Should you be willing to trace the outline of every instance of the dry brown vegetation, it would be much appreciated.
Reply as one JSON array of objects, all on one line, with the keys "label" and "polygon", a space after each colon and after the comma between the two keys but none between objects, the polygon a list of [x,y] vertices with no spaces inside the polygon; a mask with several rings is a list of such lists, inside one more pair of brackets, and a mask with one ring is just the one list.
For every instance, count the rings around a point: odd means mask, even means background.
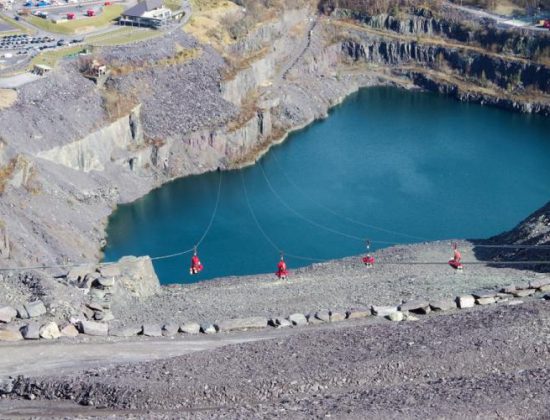
[{"label": "dry brown vegetation", "polygon": [[0,89],[0,110],[3,109],[11,107],[15,102],[17,99],[17,93],[15,90],[9,89]]},{"label": "dry brown vegetation", "polygon": [[104,88],[101,93],[103,103],[103,107],[109,121],[112,122],[130,113],[139,103],[137,96],[133,93],[129,92],[121,92],[115,89]]},{"label": "dry brown vegetation", "polygon": [[13,158],[5,165],[1,167],[0,168],[0,194],[4,193],[6,185],[11,178],[16,168],[17,163],[17,159]]}]

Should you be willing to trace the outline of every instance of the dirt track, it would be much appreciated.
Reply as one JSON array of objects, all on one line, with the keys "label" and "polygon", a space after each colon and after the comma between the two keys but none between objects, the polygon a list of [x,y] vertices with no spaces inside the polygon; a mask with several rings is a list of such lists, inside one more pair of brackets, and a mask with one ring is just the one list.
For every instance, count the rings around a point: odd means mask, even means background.
[{"label": "dirt track", "polygon": [[[149,417],[167,417],[192,413],[192,417],[291,418],[320,418],[329,415],[336,418],[406,418],[428,417],[457,418],[546,418],[550,413],[550,301],[531,300],[516,306],[501,304],[438,316],[429,315],[416,322],[395,323],[385,322],[348,324],[344,323],[297,329],[270,340],[243,343],[146,363],[123,364],[115,368],[99,368],[57,377],[52,376],[20,382],[16,387],[22,395],[34,394],[39,398],[74,399],[80,403],[104,408],[93,413],[128,415],[147,412]],[[8,400],[0,403],[0,413],[14,415],[52,404],[38,400],[26,402]],[[62,405],[62,412],[73,415],[77,405]],[[89,416],[92,412],[86,407],[75,411]]]}]

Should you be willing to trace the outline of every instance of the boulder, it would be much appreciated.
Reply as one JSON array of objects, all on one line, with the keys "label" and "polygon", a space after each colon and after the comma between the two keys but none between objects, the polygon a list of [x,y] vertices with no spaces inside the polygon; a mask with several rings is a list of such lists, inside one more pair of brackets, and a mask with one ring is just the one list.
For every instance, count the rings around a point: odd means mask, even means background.
[{"label": "boulder", "polygon": [[480,290],[472,293],[473,297],[477,299],[491,298],[495,298],[497,295],[497,291],[493,290]]},{"label": "boulder", "polygon": [[514,285],[509,285],[500,289],[501,294],[502,293],[511,294],[517,290],[516,286]]},{"label": "boulder", "polygon": [[29,315],[23,305],[20,305],[15,308],[17,312],[17,317],[21,319],[29,319]]},{"label": "boulder", "polygon": [[529,287],[533,289],[539,289],[545,286],[550,286],[550,278],[543,278],[539,279],[533,280],[529,282]]},{"label": "boulder", "polygon": [[0,328],[0,341],[18,341],[23,340],[23,337],[20,331],[12,329],[6,328]]},{"label": "boulder", "polygon": [[14,308],[9,306],[5,306],[0,308],[0,322],[3,323],[8,323],[12,321],[17,315],[17,310]]},{"label": "boulder", "polygon": [[550,285],[543,285],[545,286],[541,286],[538,290],[542,292],[546,292],[550,291]]},{"label": "boulder", "polygon": [[103,309],[103,305],[98,301],[96,300],[92,300],[94,301],[89,302],[86,306],[94,311],[102,311]]},{"label": "boulder", "polygon": [[40,337],[48,340],[55,339],[56,339],[62,336],[59,330],[58,325],[54,322],[49,322],[40,327]]},{"label": "boulder", "polygon": [[327,310],[320,310],[315,313],[315,318],[321,321],[326,322],[330,322],[330,312]]},{"label": "boulder", "polygon": [[275,319],[275,323],[276,327],[281,328],[291,327],[292,325],[292,323],[288,320],[282,317],[280,317]]},{"label": "boulder", "polygon": [[315,314],[309,314],[305,316],[309,324],[314,325],[322,324],[326,322],[316,317]]},{"label": "boulder", "polygon": [[399,306],[399,310],[403,312],[409,311],[408,312],[427,314],[430,311],[429,302],[425,300],[411,300],[413,301],[408,301],[403,303]]},{"label": "boulder", "polygon": [[476,303],[479,305],[485,305],[492,304],[496,303],[496,298],[494,297],[483,297],[481,298],[476,298]]},{"label": "boulder", "polygon": [[336,312],[331,312],[330,322],[338,322],[342,321],[346,319],[346,315],[344,313]]},{"label": "boulder", "polygon": [[4,378],[0,379],[0,396],[4,394],[9,394],[13,391],[15,379],[11,378]]},{"label": "boulder", "polygon": [[177,324],[173,324],[169,323],[171,324],[165,324],[162,329],[162,335],[165,336],[174,336],[178,333],[179,327]]},{"label": "boulder", "polygon": [[550,294],[545,294],[543,297],[543,299],[548,300],[550,300]]},{"label": "boulder", "polygon": [[268,322],[266,318],[262,317],[250,317],[246,318],[236,319],[231,319],[218,322],[216,325],[218,331],[223,332],[238,330],[257,329],[263,328],[267,327]]},{"label": "boulder", "polygon": [[40,337],[40,325],[36,323],[29,323],[31,324],[24,325],[20,330],[24,339],[29,340],[38,340]]},{"label": "boulder", "polygon": [[115,282],[115,278],[113,277],[99,277],[101,278],[97,279],[97,282],[101,287],[106,288],[110,288],[114,286]]},{"label": "boulder", "polygon": [[41,300],[36,300],[38,301],[29,302],[24,306],[30,318],[38,317],[43,315],[47,312],[46,308],[44,304]]},{"label": "boulder", "polygon": [[522,290],[529,289],[529,282],[521,282],[523,283],[516,284],[516,290]]},{"label": "boulder", "polygon": [[179,331],[186,334],[198,334],[200,331],[201,327],[198,323],[194,322],[186,322],[180,326]]},{"label": "boulder", "polygon": [[119,277],[121,274],[121,270],[119,266],[115,264],[107,264],[109,265],[104,265],[99,268],[99,272],[100,272],[102,277],[108,278],[111,277]]},{"label": "boulder", "polygon": [[102,321],[104,322],[108,322],[114,320],[115,318],[113,314],[110,310],[104,310],[103,312],[103,316]]},{"label": "boulder", "polygon": [[294,313],[287,318],[292,324],[297,326],[306,325],[308,323],[306,318],[303,314],[299,313]]},{"label": "boulder", "polygon": [[385,317],[392,313],[397,312],[398,308],[394,306],[374,306],[374,304],[371,308],[372,314],[376,316]]},{"label": "boulder", "polygon": [[143,299],[155,295],[160,289],[160,284],[153,267],[150,257],[139,257],[129,256],[123,258],[117,263],[109,267],[117,267],[120,271],[120,277],[117,277],[117,291],[121,287],[135,297]]},{"label": "boulder", "polygon": [[415,316],[408,312],[404,312],[406,313],[403,313],[403,319],[406,321],[418,321],[419,319],[419,318]]},{"label": "boulder", "polygon": [[371,310],[367,309],[350,309],[352,310],[348,310],[346,314],[348,319],[356,319],[368,317],[368,316],[372,315]]},{"label": "boulder", "polygon": [[160,325],[156,324],[144,324],[143,327],[142,334],[145,336],[154,337],[158,337],[162,336],[162,330]]},{"label": "boulder", "polygon": [[403,312],[396,311],[398,312],[391,312],[384,317],[388,318],[391,321],[398,322],[403,320],[404,319],[404,315]]},{"label": "boulder", "polygon": [[217,330],[215,325],[208,323],[204,323],[200,325],[200,331],[205,334],[213,334],[217,333]]},{"label": "boulder", "polygon": [[79,335],[79,333],[77,329],[73,324],[67,323],[67,324],[63,326],[60,330],[61,335],[65,337],[69,337],[73,338]]},{"label": "boulder", "polygon": [[524,303],[523,301],[519,300],[515,300],[508,302],[508,305],[511,306],[519,305]]},{"label": "boulder", "polygon": [[512,294],[516,297],[526,297],[534,294],[537,291],[534,289],[519,289],[521,290],[517,290]]},{"label": "boulder", "polygon": [[430,308],[435,311],[445,311],[458,308],[457,307],[457,303],[454,301],[450,299],[440,299],[442,300],[438,300],[430,302]]},{"label": "boulder", "polygon": [[91,290],[90,288],[90,293],[89,295],[92,300],[97,301],[102,301],[105,297],[106,292],[104,290],[96,288],[92,288]]},{"label": "boulder", "polygon": [[92,263],[87,265],[82,265],[71,268],[69,272],[67,273],[66,277],[69,282],[73,284],[77,284],[79,287],[83,287],[85,277],[90,273],[95,272],[96,268]]},{"label": "boulder", "polygon": [[92,321],[80,321],[79,326],[80,332],[87,335],[96,336],[108,336],[108,328],[109,330],[108,324],[101,323]]},{"label": "boulder", "polygon": [[142,326],[126,326],[124,327],[117,327],[109,330],[109,335],[119,337],[132,337],[142,333],[143,329]]},{"label": "boulder", "polygon": [[474,307],[475,303],[475,298],[471,295],[464,295],[456,297],[456,300],[458,307],[462,309]]}]

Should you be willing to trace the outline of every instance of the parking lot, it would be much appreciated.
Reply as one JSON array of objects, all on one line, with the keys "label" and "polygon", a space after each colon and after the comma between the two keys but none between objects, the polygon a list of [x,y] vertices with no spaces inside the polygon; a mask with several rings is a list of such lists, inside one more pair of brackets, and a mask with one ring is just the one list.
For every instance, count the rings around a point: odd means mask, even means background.
[{"label": "parking lot", "polygon": [[0,51],[2,51],[4,58],[10,58],[10,52],[20,55],[59,47],[71,44],[83,42],[83,37],[77,37],[68,39],[62,38],[58,38],[51,36],[44,36],[42,37],[25,35],[8,35],[0,37]]}]

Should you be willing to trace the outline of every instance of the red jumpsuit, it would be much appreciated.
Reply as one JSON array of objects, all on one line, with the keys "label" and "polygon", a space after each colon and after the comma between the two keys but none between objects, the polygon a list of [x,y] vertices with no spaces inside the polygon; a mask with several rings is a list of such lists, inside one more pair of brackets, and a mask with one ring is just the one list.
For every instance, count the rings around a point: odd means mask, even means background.
[{"label": "red jumpsuit", "polygon": [[193,255],[192,259],[191,260],[190,274],[192,275],[197,274],[203,269],[203,266],[200,261],[197,255]]},{"label": "red jumpsuit", "polygon": [[375,262],[375,258],[369,254],[370,255],[366,255],[368,256],[363,257],[362,261],[363,261],[365,265],[369,266],[373,266]]},{"label": "red jumpsuit", "polygon": [[284,279],[287,277],[288,273],[287,267],[285,262],[282,259],[278,264],[277,269],[278,267],[278,271],[275,273],[279,279]]},{"label": "red jumpsuit", "polygon": [[459,250],[457,249],[455,249],[453,259],[449,260],[449,265],[456,269],[462,268],[461,259],[461,254]]}]

